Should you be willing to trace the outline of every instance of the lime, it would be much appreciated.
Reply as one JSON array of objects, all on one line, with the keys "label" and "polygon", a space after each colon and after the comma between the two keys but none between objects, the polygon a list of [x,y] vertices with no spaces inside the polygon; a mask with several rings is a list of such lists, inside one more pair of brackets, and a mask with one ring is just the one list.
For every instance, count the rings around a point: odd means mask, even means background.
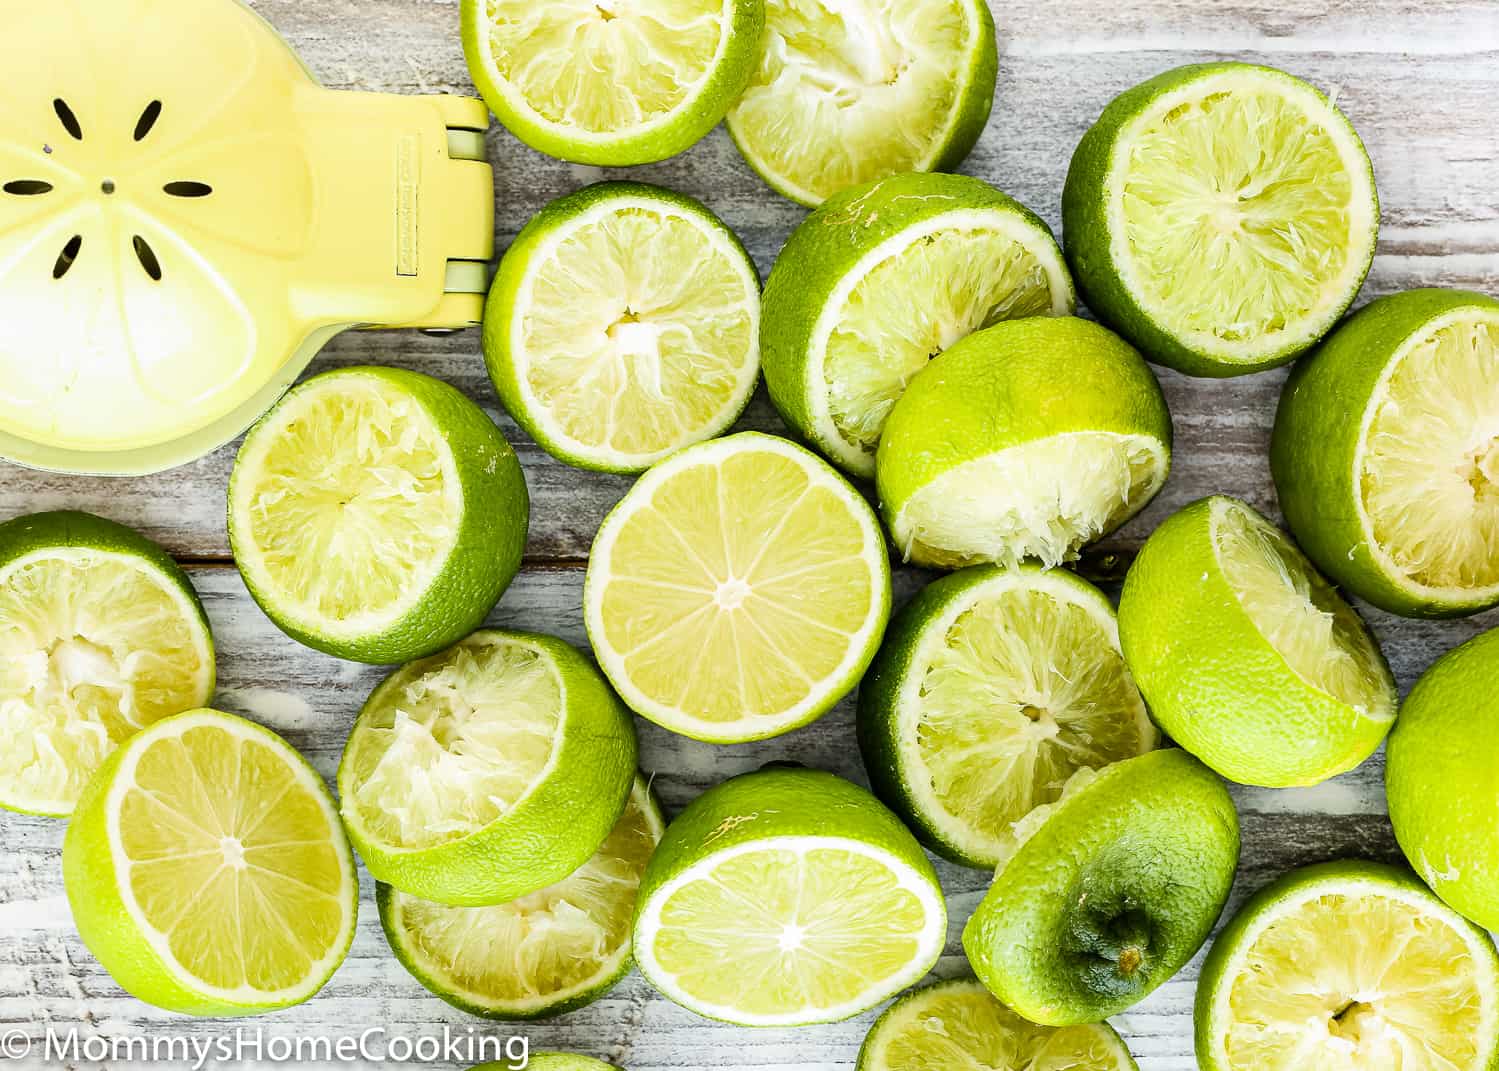
[{"label": "lime", "polygon": [[946,936],[946,909],[936,875],[916,840],[872,795],[833,775],[805,769],[773,768],[737,777],[704,793],[672,823],[644,875],[635,922],[635,954],[642,974],[667,997],[701,1015],[746,1026],[794,1026],[845,1019],[872,1007],[923,977],[939,958]]},{"label": "lime", "polygon": [[875,654],[891,608],[890,573],[885,540],[870,506],[826,462],[784,440],[757,433],[743,433],[680,451],[641,478],[601,526],[593,545],[584,589],[584,617],[595,655],[625,702],[638,713],[675,732],[715,743],[741,742],[774,736],[816,720],[852,689]]},{"label": "lime", "polygon": [[284,739],[244,719],[212,710],[194,710],[158,721],[128,740],[104,763],[81,797],[63,844],[63,875],[75,922],[84,942],[114,979],[133,996],[165,1009],[201,1016],[248,1015],[301,1003],[321,989],[346,956],[354,933],[358,888],[354,862],[331,799],[320,777]]},{"label": "lime", "polygon": [[1062,202],[1067,254],[1087,305],[1155,360],[1191,375],[1225,377],[1287,363],[1316,343],[1350,306],[1371,266],[1378,233],[1379,209],[1372,166],[1356,132],[1331,101],[1305,82],[1278,70],[1234,62],[1185,66],[1160,75],[1116,97],[1083,139],[1072,160]]},{"label": "lime", "polygon": [[1097,1022],[1133,1006],[1179,971],[1206,941],[1226,901],[1238,862],[1239,828],[1233,803],[1219,778],[1185,752],[1170,748],[1117,763],[1093,776],[1076,778],[1058,803],[1036,811],[1020,828],[1012,854],[1000,864],[990,890],[965,929],[962,943],[978,976],[1000,1000],[1030,1021],[1056,1027]]},{"label": "lime", "polygon": [[0,738],[0,808],[66,818],[97,768],[121,741],[153,721],[209,702],[215,683],[214,649],[207,619],[189,579],[162,549],[131,529],[83,512],[52,512],[20,517],[0,525]]},{"label": "lime", "polygon": [[294,388],[246,437],[229,483],[229,537],[237,565],[255,601],[285,633],[311,647],[344,659],[381,664],[410,660],[444,648],[481,624],[518,569],[525,542],[529,508],[525,483],[515,454],[483,411],[452,387],[425,375],[391,368],[361,367],[323,373]]},{"label": "lime", "polygon": [[587,862],[603,843],[626,807],[635,765],[636,745],[631,719],[589,661],[567,643],[547,636],[493,630],[476,632],[448,650],[398,669],[370,695],[349,735],[337,776],[343,819],[354,844],[373,877],[415,897],[450,905],[473,906],[504,904],[563,880]]},{"label": "lime", "polygon": [[1111,532],[1143,508],[1165,482],[1170,467],[1171,421],[1160,388],[1143,359],[1128,344],[1098,325],[1071,317],[1008,321],[969,336],[935,360],[913,380],[889,415],[877,454],[877,481],[883,512],[896,544],[908,562],[947,569],[989,561],[1010,565],[1031,557],[1051,567],[1076,557],[1081,547]]},{"label": "lime", "polygon": [[1218,495],[1190,505],[1168,519],[1150,536],[1127,576],[1120,602],[1120,634],[1126,658],[1158,724],[1177,742],[1229,780],[1274,788],[1313,785],[1353,768],[1374,752],[1394,723],[1398,699],[1395,683],[1374,639],[1356,613],[1316,571],[1290,540],[1247,504]]},{"label": "lime", "polygon": [[596,854],[585,864],[559,883],[501,906],[452,907],[417,899],[383,884],[377,888],[377,902],[386,937],[398,959],[425,987],[457,1008],[492,1019],[525,1020],[555,1016],[592,1003],[614,986],[629,969],[635,896],[642,873],[665,828],[661,812],[645,781],[637,777],[624,814]]},{"label": "lime", "polygon": [[1055,239],[1040,219],[1004,194],[975,178],[941,174],[903,174],[836,194],[797,228],[777,259],[765,291],[764,363],[771,398],[789,425],[848,473],[867,478],[875,476],[875,449],[889,411],[914,376],[936,356],[973,331],[1004,320],[1043,315],[1068,315],[1076,309],[1072,282]]},{"label": "lime", "polygon": [[1386,783],[1390,815],[1398,841],[1415,870],[1447,904],[1489,930],[1499,930],[1499,783],[1492,742],[1499,737],[1499,631],[1489,631],[1443,656],[1422,675],[1406,699],[1388,745]]},{"label": "lime", "polygon": [[1311,866],[1289,873],[1254,896],[1219,936],[1204,966],[1196,997],[1196,1051],[1202,1071],[1393,1071],[1490,1071],[1499,1065],[1499,959],[1489,936],[1451,911],[1405,871],[1378,864],[1351,861]]},{"label": "lime", "polygon": [[1272,469],[1287,521],[1310,557],[1339,584],[1377,606],[1406,616],[1445,617],[1471,613],[1499,605],[1499,392],[1499,300],[1472,292],[1424,288],[1376,300],[1340,327],[1320,350],[1296,366],[1281,398],[1272,443]]},{"label": "lime", "polygon": [[765,20],[764,0],[493,0],[461,0],[461,34],[469,70],[482,96],[503,124],[527,145],[568,161],[606,166],[627,166],[663,160],[690,147],[717,125],[753,73]]},{"label": "lime", "polygon": [[742,97],[728,110],[727,128],[747,161],[775,191],[810,207],[840,191],[885,176],[906,172],[951,170],[964,160],[984,130],[992,107],[998,63],[994,23],[986,0],[859,0],[855,3],[807,3],[802,0],[766,0],[767,26],[758,67]]},{"label": "lime", "polygon": [[554,201],[528,224],[506,254],[490,296],[485,319],[484,348],[491,377],[510,414],[549,453],[570,464],[603,471],[639,472],[684,446],[723,433],[741,414],[758,382],[760,295],[756,268],[732,232],[696,200],[641,183],[613,182],[596,185]]},{"label": "lime", "polygon": [[1117,1033],[1107,1024],[1049,1027],[1032,1024],[998,1002],[981,983],[964,978],[918,989],[896,1003],[874,1024],[861,1049],[856,1071],[958,1071],[962,1069],[1006,1071],[1136,1071],[1136,1065]]},{"label": "lime", "polygon": [[1008,570],[981,565],[941,578],[926,588],[895,618],[859,697],[859,740],[874,789],[932,850],[964,865],[994,869],[1013,836],[1013,826],[1038,807],[1056,802],[1078,770],[1094,770],[1153,749],[1159,738],[1120,652],[1117,623],[1109,600],[1093,586],[1065,571],[1023,566]]},{"label": "lime", "polygon": [[481,1064],[468,1071],[622,1071],[614,1065],[605,1063],[590,1057],[567,1053],[553,1053],[540,1052],[531,1054],[523,1061],[503,1061]]}]

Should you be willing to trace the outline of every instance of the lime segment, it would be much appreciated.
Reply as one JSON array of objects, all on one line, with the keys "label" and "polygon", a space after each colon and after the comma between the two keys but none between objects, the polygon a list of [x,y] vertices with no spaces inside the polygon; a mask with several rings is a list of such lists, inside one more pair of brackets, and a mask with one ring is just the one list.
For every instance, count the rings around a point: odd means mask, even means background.
[{"label": "lime segment", "polygon": [[986,123],[993,100],[997,55],[992,17],[984,0],[865,0],[836,4],[768,0],[766,38],[757,72],[727,117],[728,128],[751,166],[777,191],[810,207],[841,190],[892,174],[954,168],[969,152]]},{"label": "lime segment", "polygon": [[1055,1028],[1033,1025],[998,1002],[980,983],[967,979],[941,983],[917,990],[893,1005],[874,1025],[862,1046],[857,1071],[978,1071],[989,1068],[1035,1071],[1135,1071],[1136,1065],[1116,1032],[1106,1024]]},{"label": "lime segment", "polygon": [[601,527],[590,559],[585,590],[585,620],[599,663],[631,708],[672,730],[717,743],[775,736],[815,719],[848,692],[871,659],[889,612],[890,579],[883,538],[869,506],[828,465],[788,441],[747,433],[681,451],[643,477]]},{"label": "lime segment", "polygon": [[167,718],[139,734],[110,760],[85,795],[64,844],[64,875],[80,934],[105,967],[135,996],[168,1009],[206,1015],[243,1014],[288,1006],[313,996],[343,959],[353,935],[358,887],[352,859],[332,804],[320,779],[282,739],[244,720],[208,709]]},{"label": "lime segment", "polygon": [[960,863],[994,869],[1007,851],[1017,825],[1039,807],[1054,803],[1079,770],[1096,769],[1152,749],[1159,739],[1121,654],[1112,607],[1096,588],[1065,572],[1026,567],[1006,571],[982,566],[936,581],[896,618],[860,695],[860,740],[879,795],[908,818],[929,846]]},{"label": "lime segment", "polygon": [[527,227],[507,254],[491,296],[486,320],[485,351],[492,376],[509,411],[543,447],[564,461],[589,468],[626,472],[640,471],[680,448],[723,432],[742,412],[757,382],[759,365],[759,284],[754,265],[731,232],[703,206],[685,197],[638,183],[608,183],[555,201]]},{"label": "lime segment", "polygon": [[1405,872],[1374,863],[1323,864],[1294,872],[1257,894],[1219,938],[1206,964],[1197,999],[1198,1057],[1206,1071],[1278,1071],[1312,1067],[1334,1071],[1373,1071],[1396,1067],[1422,1071],[1488,1071],[1499,1054],[1499,964],[1490,937],[1449,910]]},{"label": "lime segment", "polygon": [[665,828],[660,811],[644,781],[637,778],[623,816],[595,855],[576,872],[554,885],[507,904],[477,908],[451,907],[424,901],[382,885],[378,897],[382,922],[394,952],[423,985],[457,1007],[491,1018],[528,1019],[553,1016],[582,1006],[603,995],[629,969],[632,922],[639,879]]},{"label": "lime segment", "polygon": [[8,743],[0,752],[0,806],[30,813],[67,816],[91,776],[119,743],[147,724],[208,702],[214,687],[214,652],[207,622],[190,581],[162,550],[136,533],[105,520],[81,513],[52,513],[19,518],[0,526],[0,732]]}]

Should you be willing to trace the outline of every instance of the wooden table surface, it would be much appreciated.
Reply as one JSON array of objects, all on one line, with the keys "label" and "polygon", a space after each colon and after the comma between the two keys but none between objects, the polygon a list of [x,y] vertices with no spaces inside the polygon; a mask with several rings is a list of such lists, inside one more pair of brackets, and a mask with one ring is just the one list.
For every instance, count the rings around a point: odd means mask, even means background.
[{"label": "wooden table surface", "polygon": [[[1332,93],[1360,131],[1374,160],[1385,214],[1378,255],[1363,299],[1421,284],[1499,290],[1499,2],[1481,0],[1014,0],[995,7],[1002,57],[994,119],[964,170],[1003,188],[1058,226],[1061,187],[1071,152],[1087,126],[1116,93],[1166,68],[1207,59],[1235,58],[1281,66]],[[0,466],[0,516],[64,507],[88,509],[143,529],[187,563],[212,620],[220,657],[219,706],[257,718],[282,732],[330,776],[352,717],[383,671],[337,661],[287,640],[258,612],[229,561],[223,515],[233,445],[176,472],[133,480],[70,478]],[[270,1037],[342,1036],[376,1024],[401,1035],[524,1033],[534,1046],[587,1052],[636,1071],[670,1068],[850,1068],[873,1013],[839,1026],[754,1032],[716,1025],[669,1004],[634,974],[594,1006],[549,1023],[513,1027],[476,1020],[432,997],[391,958],[381,934],[366,876],[357,938],[347,962],[317,999],[255,1023]],[[0,814],[0,1034],[17,1029],[37,1044],[17,1066],[42,1066],[41,1041],[47,1028],[89,1035],[218,1036],[229,1026],[169,1015],[126,996],[90,956],[73,931],[60,877],[62,823]],[[520,452],[534,502],[526,567],[493,614],[493,623],[548,632],[585,644],[580,612],[582,570],[596,526],[629,480],[572,470],[541,453],[503,413],[485,375],[475,331],[439,340],[405,332],[347,335],[331,344],[312,370],[371,362],[420,369],[457,385],[491,412]],[[252,0],[328,84],[352,89],[473,92],[458,43],[458,0]],[[1160,372],[1178,433],[1174,474],[1153,506],[1086,559],[1087,569],[1116,576],[1154,525],[1180,505],[1210,492],[1233,493],[1276,515],[1265,450],[1283,371],[1216,383]],[[1233,903],[1288,867],[1338,857],[1398,858],[1384,806],[1381,756],[1314,790],[1236,789],[1245,849]],[[721,748],[684,740],[641,721],[642,761],[673,813],[709,785],[773,759],[795,760],[864,781],[854,743],[850,702],[813,726],[774,741]],[[718,131],[680,158],[628,173],[702,198],[740,234],[764,272],[804,211],[765,188]],[[604,177],[605,171],[543,158],[497,127],[490,137],[501,249],[547,200]],[[1115,1023],[1145,1071],[1194,1069],[1190,1035],[1196,963]],[[1446,624],[1413,622],[1366,610],[1404,690],[1436,656],[1498,622],[1499,613]],[[953,918],[939,976],[964,973],[960,927],[985,891],[987,875],[939,863]],[[742,426],[782,430],[761,392]],[[908,569],[898,574],[897,595],[905,599],[924,579]]]}]

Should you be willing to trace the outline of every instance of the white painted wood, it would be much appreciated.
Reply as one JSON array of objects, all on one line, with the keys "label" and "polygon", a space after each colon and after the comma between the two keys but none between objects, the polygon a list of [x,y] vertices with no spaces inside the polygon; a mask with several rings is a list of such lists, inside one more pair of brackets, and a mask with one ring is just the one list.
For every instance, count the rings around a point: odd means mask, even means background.
[{"label": "white painted wood", "polygon": [[[1076,140],[1114,93],[1165,68],[1201,59],[1240,58],[1283,66],[1336,93],[1372,151],[1380,181],[1386,222],[1367,297],[1416,285],[1452,285],[1499,291],[1499,108],[1499,10],[1491,0],[1069,0],[1042,4],[1018,0],[995,8],[1004,50],[995,118],[965,170],[1003,187],[1057,225],[1062,178]],[[221,655],[220,704],[280,729],[329,775],[358,704],[382,674],[301,649],[264,620],[227,564],[222,501],[233,447],[169,475],[129,481],[78,479],[0,468],[0,516],[63,507],[91,509],[142,528],[188,561],[213,621]],[[634,975],[604,1001],[553,1023],[514,1027],[477,1021],[427,995],[387,953],[367,890],[353,954],[325,992],[307,1005],[254,1023],[281,1037],[351,1034],[376,1024],[396,1033],[522,1032],[539,1046],[590,1052],[639,1071],[673,1068],[849,1069],[870,1019],[809,1030],[753,1032],[713,1025],[672,1006]],[[0,1037],[14,1029],[37,1038],[48,1025],[108,1036],[138,1032],[201,1038],[233,1029],[160,1013],[121,994],[74,935],[58,872],[63,824],[0,814]],[[329,346],[317,369],[370,361],[416,368],[448,379],[493,412],[521,454],[534,501],[528,567],[494,614],[494,623],[554,632],[581,644],[580,567],[599,521],[630,481],[571,471],[537,451],[497,409],[473,332],[447,339],[397,333],[348,335]],[[401,92],[471,90],[458,42],[456,0],[253,0],[330,85]],[[1219,490],[1275,512],[1265,453],[1282,371],[1234,381],[1207,382],[1161,373],[1178,432],[1174,474],[1158,502],[1088,559],[1089,570],[1114,576],[1155,523],[1186,501]],[[1398,857],[1383,806],[1381,757],[1321,788],[1296,792],[1237,789],[1246,847],[1234,901],[1290,866],[1338,856]],[[814,726],[766,744],[718,748],[686,741],[641,722],[643,761],[672,811],[714,782],[774,759],[792,759],[862,780],[847,702]],[[803,211],[769,193],[717,131],[679,159],[624,173],[700,196],[741,234],[764,272]],[[498,128],[489,139],[498,174],[498,229],[503,244],[548,200],[605,174],[541,157]],[[1117,1022],[1145,1071],[1190,1071],[1194,966]],[[1439,654],[1498,621],[1499,613],[1457,623],[1409,622],[1369,612],[1404,688]],[[954,922],[941,974],[963,972],[959,927],[983,893],[986,875],[942,864]],[[744,427],[781,430],[763,395],[745,418]],[[903,571],[899,588],[907,596],[922,578]]]}]

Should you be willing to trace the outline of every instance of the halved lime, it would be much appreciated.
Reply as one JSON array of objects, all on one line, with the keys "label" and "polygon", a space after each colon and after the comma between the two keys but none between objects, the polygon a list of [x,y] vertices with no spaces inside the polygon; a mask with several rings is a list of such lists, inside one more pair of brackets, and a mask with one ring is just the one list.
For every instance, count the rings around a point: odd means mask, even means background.
[{"label": "halved lime", "polygon": [[964,929],[963,945],[976,974],[999,1000],[1030,1021],[1055,1027],[1097,1023],[1138,1003],[1183,968],[1207,940],[1228,897],[1237,865],[1240,840],[1235,807],[1221,779],[1186,753],[1173,747],[1115,763],[1095,775],[1078,775],[1057,803],[1039,809],[1022,824],[1011,853],[1002,861],[989,892]]},{"label": "halved lime", "polygon": [[1423,673],[1402,705],[1398,721],[1388,741],[1385,786],[1390,817],[1397,840],[1412,867],[1443,901],[1487,930],[1499,931],[1499,785],[1491,743],[1499,736],[1499,631],[1493,628],[1443,655]]},{"label": "halved lime", "polygon": [[1171,422],[1159,385],[1141,356],[1122,340],[1097,324],[1070,317],[1011,320],[968,336],[918,374],[890,413],[877,455],[877,478],[882,510],[897,547],[909,562],[948,569],[987,562],[1011,565],[1030,558],[1052,567],[1076,557],[1083,546],[1113,531],[1144,507],[1165,482],[1170,466]]},{"label": "halved lime", "polygon": [[1382,608],[1407,616],[1442,617],[1470,614],[1499,604],[1499,305],[1499,300],[1473,292],[1422,288],[1376,300],[1340,327],[1322,348],[1297,366],[1281,398],[1270,455],[1277,488],[1288,522],[1310,557],[1343,587]]},{"label": "halved lime", "polygon": [[590,1057],[568,1053],[537,1052],[529,1054],[524,1060],[491,1062],[473,1067],[468,1071],[622,1071],[615,1066]]},{"label": "halved lime", "polygon": [[1117,1033],[1106,1023],[1057,1028],[1034,1025],[998,1002],[981,983],[968,978],[935,984],[912,992],[885,1012],[867,1035],[858,1058],[857,1071],[1039,1071],[1136,1071],[1137,1066]]},{"label": "halved lime", "polygon": [[1288,874],[1256,894],[1218,938],[1204,965],[1196,1000],[1196,1052],[1202,1071],[1392,1071],[1489,1071],[1499,1065],[1499,962],[1491,937],[1450,910],[1405,871],[1378,864],[1352,861],[1310,866]]},{"label": "halved lime", "polygon": [[274,623],[296,640],[337,657],[379,664],[403,661],[439,651],[481,624],[520,567],[530,506],[517,456],[485,413],[457,390],[431,377],[399,369],[363,367],[321,373],[295,388],[247,434],[229,483],[228,531],[235,561],[252,596]]},{"label": "halved lime", "polygon": [[1308,349],[1330,330],[1354,300],[1372,263],[1380,222],[1372,165],[1356,132],[1335,105],[1310,85],[1281,71],[1234,62],[1185,66],[1155,77],[1114,99],[1074,154],[1064,193],[1063,220],[1068,257],[1087,305],[1155,360],[1196,376],[1234,376],[1286,363]]},{"label": "halved lime", "polygon": [[671,824],[643,879],[635,925],[635,955],[643,975],[669,998],[700,1015],[748,1026],[794,1026],[845,1019],[874,1006],[924,976],[940,955],[946,935],[946,909],[936,875],[916,840],[872,795],[833,775],[804,769],[768,769],[733,779],[704,793]]},{"label": "halved lime", "polygon": [[244,719],[211,710],[195,710],[157,722],[120,746],[87,787],[63,841],[63,875],[75,922],[84,942],[119,984],[137,998],[169,1010],[203,1016],[247,1015],[291,1006],[311,998],[333,974],[348,952],[355,928],[358,887],[354,862],[331,799],[319,775],[281,737]]},{"label": "halved lime", "polygon": [[639,183],[615,182],[596,185],[554,201],[529,223],[506,254],[488,300],[483,344],[490,375],[509,412],[547,452],[570,464],[603,471],[639,472],[684,446],[721,434],[737,419],[751,397],[759,372],[760,292],[755,266],[733,233],[704,206],[688,197]]},{"label": "halved lime", "polygon": [[631,962],[631,929],[640,878],[665,829],[660,809],[645,781],[637,776],[625,812],[604,843],[588,862],[559,883],[506,904],[486,907],[451,907],[415,898],[381,883],[376,896],[385,935],[400,962],[428,989],[456,1007],[489,1018],[523,1020],[550,1017],[585,1006],[602,996],[626,974]]},{"label": "halved lime", "polygon": [[638,713],[673,731],[711,742],[741,742],[774,736],[814,721],[851,690],[874,656],[890,611],[890,570],[883,534],[869,505],[827,463],[788,441],[757,433],[743,433],[680,451],[642,477],[600,527],[590,557],[584,591],[584,617],[595,655],[625,702]]},{"label": "halved lime", "polygon": [[938,580],[921,592],[892,622],[878,657],[860,689],[858,728],[865,765],[878,795],[901,815],[929,848],[963,865],[994,869],[1012,838],[1014,826],[1037,808],[1057,801],[1073,775],[1150,751],[1159,738],[1121,654],[1113,607],[1098,589],[1066,571],[1024,566],[1008,570],[977,566]]},{"label": "halved lime", "polygon": [[940,174],[904,174],[836,194],[799,226],[778,257],[765,290],[764,372],[773,402],[792,428],[847,472],[869,479],[875,473],[875,451],[888,414],[911,380],[931,359],[974,331],[1008,319],[1073,313],[1076,304],[1071,279],[1054,238],[1039,217],[977,178]]},{"label": "halved lime", "polygon": [[1173,739],[1224,776],[1246,784],[1281,787],[1316,784],[1359,765],[1377,748],[1394,723],[1398,697],[1395,683],[1376,642],[1354,610],[1327,583],[1287,537],[1245,503],[1219,495],[1198,502],[1174,514],[1151,535],[1128,574],[1120,603],[1120,634],[1127,661],[1156,720]]},{"label": "halved lime", "polygon": [[529,146],[566,160],[605,166],[625,166],[659,161],[687,149],[715,127],[748,81],[755,65],[765,20],[764,0],[461,0],[461,33],[469,69],[481,94],[503,124]]},{"label": "halved lime", "polygon": [[0,808],[66,818],[97,768],[122,740],[154,721],[209,702],[215,683],[214,649],[207,619],[188,577],[161,548],[128,528],[87,513],[59,512],[19,517],[0,526],[0,739]]},{"label": "halved lime", "polygon": [[630,717],[588,660],[569,644],[547,636],[493,630],[476,632],[446,651],[397,670],[372,693],[348,737],[338,775],[343,820],[371,875],[413,896],[450,905],[477,906],[504,904],[560,881],[585,864],[603,843],[625,808],[635,768],[636,744]]},{"label": "halved lime", "polygon": [[777,192],[810,207],[842,190],[896,173],[952,169],[962,162],[982,134],[992,107],[998,63],[993,18],[985,0],[859,0],[855,3],[807,3],[800,0],[766,0],[767,26],[758,69],[727,117],[727,128],[747,161]]}]

